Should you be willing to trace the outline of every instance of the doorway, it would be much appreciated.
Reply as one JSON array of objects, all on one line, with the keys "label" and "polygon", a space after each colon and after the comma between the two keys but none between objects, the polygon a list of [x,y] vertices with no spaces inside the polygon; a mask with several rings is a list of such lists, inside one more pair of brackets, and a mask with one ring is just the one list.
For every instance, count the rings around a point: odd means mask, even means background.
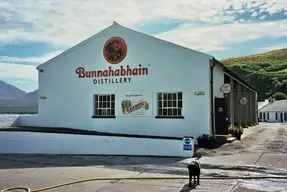
[{"label": "doorway", "polygon": [[215,98],[215,134],[220,135],[228,135],[228,122],[227,99],[225,98]]}]

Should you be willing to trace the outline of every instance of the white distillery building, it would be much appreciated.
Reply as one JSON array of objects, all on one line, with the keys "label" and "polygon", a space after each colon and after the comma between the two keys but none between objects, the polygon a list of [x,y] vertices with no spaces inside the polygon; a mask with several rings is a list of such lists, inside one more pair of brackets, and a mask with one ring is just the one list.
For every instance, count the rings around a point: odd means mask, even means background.
[{"label": "white distillery building", "polygon": [[[21,126],[25,126],[61,128],[69,128],[102,132],[102,133],[125,134],[132,136],[152,136],[175,137],[191,136],[196,139],[200,134],[221,135],[227,135],[228,124],[236,124],[244,126],[250,126],[258,124],[257,109],[257,90],[218,61],[213,56],[192,50],[130,29],[114,22],[112,25],[37,67],[39,82],[39,114],[34,116],[21,116],[19,122]],[[231,85],[231,90],[228,94],[224,95],[220,88],[227,83]],[[247,100],[247,105],[241,105],[240,101],[244,96]]]},{"label": "white distillery building", "polygon": [[260,109],[259,110],[259,120],[265,122],[287,122],[287,100],[278,100],[276,101],[272,101],[265,105]]}]

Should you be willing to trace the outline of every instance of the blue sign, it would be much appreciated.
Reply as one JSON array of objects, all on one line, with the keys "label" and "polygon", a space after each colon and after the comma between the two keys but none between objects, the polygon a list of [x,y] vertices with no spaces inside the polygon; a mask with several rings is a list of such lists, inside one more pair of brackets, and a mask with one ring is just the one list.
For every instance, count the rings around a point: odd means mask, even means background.
[{"label": "blue sign", "polygon": [[191,139],[189,138],[185,138],[184,141],[185,144],[189,145],[191,143]]},{"label": "blue sign", "polygon": [[186,145],[186,143],[183,147],[183,150],[187,151],[191,151],[192,149],[192,145]]}]

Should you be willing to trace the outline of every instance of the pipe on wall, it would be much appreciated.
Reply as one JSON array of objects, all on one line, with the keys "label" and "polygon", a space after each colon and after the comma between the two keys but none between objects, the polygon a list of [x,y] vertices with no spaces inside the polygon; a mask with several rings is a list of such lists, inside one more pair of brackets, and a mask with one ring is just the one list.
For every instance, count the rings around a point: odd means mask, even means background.
[{"label": "pipe on wall", "polygon": [[211,72],[211,82],[210,80],[211,87],[210,85],[211,89],[211,125],[213,138],[215,139],[215,132],[214,117],[214,69],[215,65],[215,61],[214,57],[211,61],[212,64],[210,68]]}]

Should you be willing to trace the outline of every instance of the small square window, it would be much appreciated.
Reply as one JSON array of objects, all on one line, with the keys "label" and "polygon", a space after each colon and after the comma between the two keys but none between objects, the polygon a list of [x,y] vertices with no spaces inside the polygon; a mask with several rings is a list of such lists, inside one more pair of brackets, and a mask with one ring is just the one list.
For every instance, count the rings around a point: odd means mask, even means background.
[{"label": "small square window", "polygon": [[158,101],[162,101],[163,98],[161,93],[159,93],[158,96]]},{"label": "small square window", "polygon": [[[179,93],[162,93],[158,94],[158,103],[157,108],[158,106],[157,112],[157,116],[166,116],[170,117],[175,116],[182,116],[182,92],[177,92]],[[160,95],[164,96],[163,97],[163,102],[161,99]]]},{"label": "small square window", "polygon": [[168,101],[163,101],[163,107],[168,107]]},{"label": "small square window", "polygon": [[163,114],[161,114],[165,116],[168,115],[168,113],[167,109],[163,109]]},{"label": "small square window", "polygon": [[172,101],[172,95],[174,94],[168,94],[168,100],[171,101]]},{"label": "small square window", "polygon": [[158,101],[158,107],[161,108],[162,108],[162,101]]},{"label": "small square window", "polygon": [[115,114],[115,95],[113,94],[108,94],[106,95],[94,95],[94,101],[94,116],[100,116],[98,117],[105,116],[114,116]]},{"label": "small square window", "polygon": [[163,94],[163,100],[166,100],[164,101],[168,100],[167,94]]}]

